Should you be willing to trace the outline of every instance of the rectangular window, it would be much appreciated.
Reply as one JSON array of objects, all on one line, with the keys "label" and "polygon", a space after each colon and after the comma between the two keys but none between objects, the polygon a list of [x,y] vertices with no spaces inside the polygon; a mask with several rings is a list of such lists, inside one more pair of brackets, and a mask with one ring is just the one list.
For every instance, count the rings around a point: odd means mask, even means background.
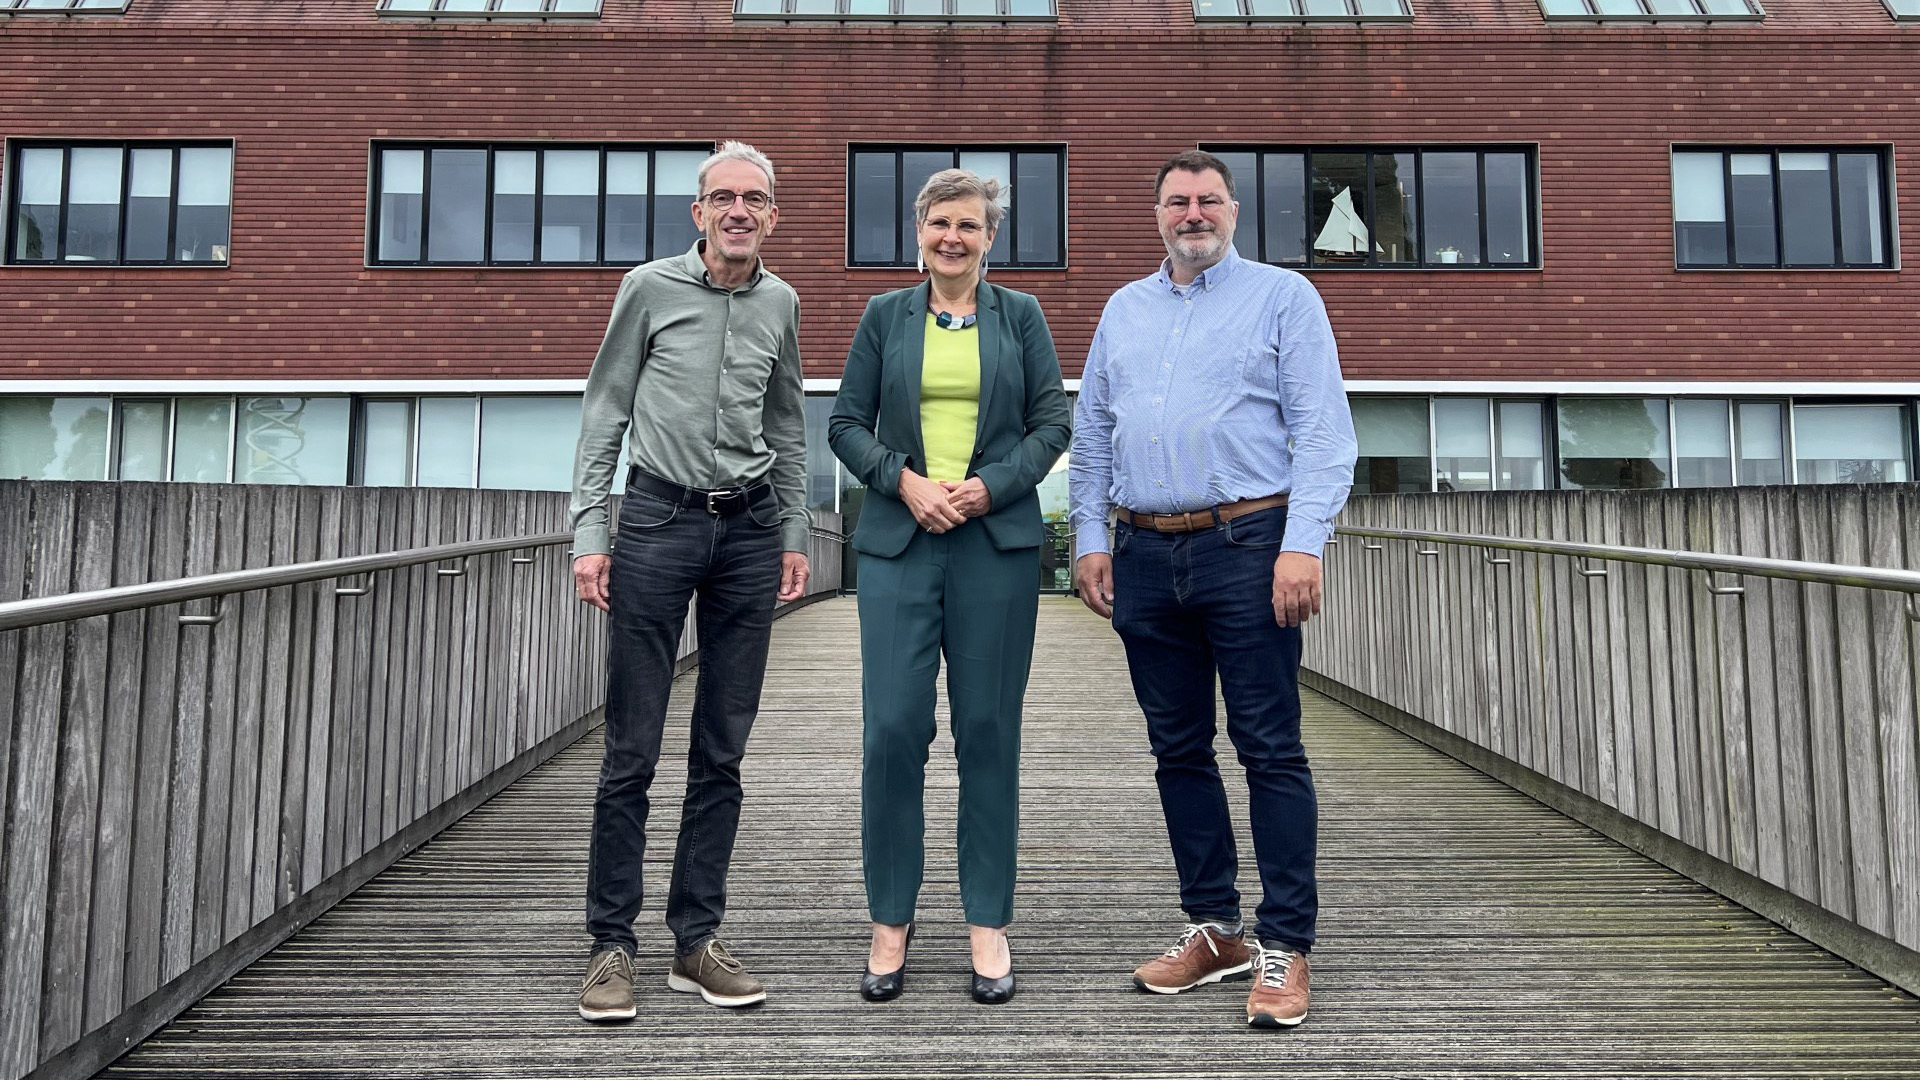
[{"label": "rectangular window", "polygon": [[1877,149],[1811,149],[1744,151],[1708,149],[1676,150],[1672,164],[1676,265],[1681,268],[1890,268],[1894,265],[1886,150]]},{"label": "rectangular window", "polygon": [[631,266],[688,250],[697,236],[690,212],[697,193],[697,171],[710,149],[656,149],[620,146],[524,146],[380,145],[373,150],[374,198],[371,210],[369,260],[373,265],[500,266],[569,265]]},{"label": "rectangular window", "polygon": [[1765,16],[1760,0],[1541,0],[1543,12],[1548,20],[1708,21],[1713,20],[1760,20]]},{"label": "rectangular window", "polygon": [[346,397],[261,397],[239,399],[234,480],[241,483],[340,486],[347,482],[350,402]]},{"label": "rectangular window", "polygon": [[1549,474],[1546,461],[1545,410],[1543,401],[1497,401],[1494,414],[1498,449],[1497,487],[1502,490],[1541,490],[1548,487]]},{"label": "rectangular window", "polygon": [[1735,432],[1738,454],[1736,482],[1741,485],[1773,485],[1788,483],[1787,460],[1785,449],[1783,405],[1777,402],[1747,402],[1737,404]]},{"label": "rectangular window", "polygon": [[1432,491],[1429,398],[1354,397],[1349,399],[1358,442],[1358,455],[1354,475],[1354,494]]},{"label": "rectangular window", "polygon": [[102,480],[108,477],[109,399],[104,397],[0,397],[0,478],[42,480]]},{"label": "rectangular window", "polygon": [[16,142],[8,161],[6,261],[19,265],[92,262],[131,265],[224,265],[229,260],[233,155],[232,144],[214,145],[91,142],[58,144]]},{"label": "rectangular window", "polygon": [[504,18],[599,17],[602,0],[378,0],[377,12],[381,15],[439,17]]},{"label": "rectangular window", "polygon": [[1794,445],[1797,483],[1894,483],[1912,480],[1909,439],[1911,428],[1906,406],[1897,404],[1793,404]]},{"label": "rectangular window", "polygon": [[73,14],[109,15],[122,13],[127,9],[129,0],[0,0],[0,15],[25,14],[46,14],[50,15]]},{"label": "rectangular window", "polygon": [[735,0],[734,14],[741,18],[842,20],[855,19],[912,19],[992,21],[1014,19],[1053,20],[1056,15],[1054,0]]},{"label": "rectangular window", "polygon": [[352,482],[365,486],[411,486],[414,482],[414,399],[366,398],[358,401],[359,417],[355,434],[355,456]]},{"label": "rectangular window", "polygon": [[115,403],[116,423],[114,479],[125,481],[166,481],[169,477],[169,459],[171,412],[171,400],[117,399]]},{"label": "rectangular window", "polygon": [[1486,490],[1492,488],[1492,467],[1491,404],[1489,399],[1438,397],[1433,400],[1433,417],[1436,489],[1440,491]]},{"label": "rectangular window", "polygon": [[184,397],[175,400],[173,417],[171,479],[178,482],[224,483],[231,479],[235,433],[233,399],[226,397]]},{"label": "rectangular window", "polygon": [[1195,20],[1272,21],[1412,21],[1413,15],[1409,0],[1194,0]]},{"label": "rectangular window", "polygon": [[851,266],[914,266],[917,258],[913,202],[927,179],[940,170],[958,167],[1001,181],[1004,215],[987,261],[990,266],[1021,268],[1059,268],[1065,266],[1065,149],[1060,147],[981,147],[943,148],[855,146],[849,153],[848,193],[851,206],[848,229],[848,261]]},{"label": "rectangular window", "polygon": [[1213,149],[1233,172],[1240,210],[1234,242],[1243,257],[1289,267],[1380,269],[1428,267],[1537,268],[1539,264],[1534,151],[1530,148],[1324,148],[1290,149]]},{"label": "rectangular window", "polygon": [[479,488],[569,491],[581,420],[582,399],[578,396],[495,396],[482,399],[480,418]]},{"label": "rectangular window", "polygon": [[1728,401],[1705,399],[1674,399],[1671,405],[1675,463],[1675,487],[1725,487],[1734,484],[1732,453],[1733,434]]},{"label": "rectangular window", "polygon": [[1558,400],[1557,426],[1560,466],[1564,487],[1574,489],[1641,489],[1670,487],[1669,414],[1666,398],[1592,398],[1564,397]]}]

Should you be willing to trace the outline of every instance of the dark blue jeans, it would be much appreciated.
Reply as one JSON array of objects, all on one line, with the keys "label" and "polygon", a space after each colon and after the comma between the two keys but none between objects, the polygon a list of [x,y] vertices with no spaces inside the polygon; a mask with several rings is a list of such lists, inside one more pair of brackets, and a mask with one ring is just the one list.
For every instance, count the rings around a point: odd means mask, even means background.
[{"label": "dark blue jeans", "polygon": [[687,785],[666,905],[666,920],[681,955],[695,951],[718,930],[724,914],[727,876],[741,809],[740,766],[761,695],[781,563],[777,500],[767,488],[742,512],[722,517],[683,507],[629,487],[621,509],[610,577],[609,677],[603,758],[592,830],[586,919],[596,949],[616,945],[634,952],[633,922],[640,911],[648,793],[658,763],[677,650],[690,600],[696,596],[699,663],[691,725]]},{"label": "dark blue jeans", "polygon": [[1309,764],[1301,742],[1297,674],[1301,653],[1301,632],[1277,625],[1271,601],[1273,567],[1282,543],[1286,511],[1277,507],[1191,534],[1164,534],[1119,523],[1115,536],[1113,625],[1126,646],[1131,677],[1157,761],[1156,778],[1180,882],[1182,907],[1193,921],[1231,921],[1239,917],[1238,860],[1232,822],[1216,757],[1215,675],[1226,707],[1227,732],[1247,775],[1254,847],[1263,892],[1256,930],[1261,941],[1309,951],[1314,941],[1317,904],[1315,869],[1317,805]]}]

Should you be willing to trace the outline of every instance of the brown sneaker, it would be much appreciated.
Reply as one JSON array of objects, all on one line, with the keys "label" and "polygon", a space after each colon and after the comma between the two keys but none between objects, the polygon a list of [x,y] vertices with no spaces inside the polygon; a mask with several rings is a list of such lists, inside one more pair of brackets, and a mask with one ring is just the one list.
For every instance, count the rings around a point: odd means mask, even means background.
[{"label": "brown sneaker", "polygon": [[579,1014],[585,1020],[595,1022],[630,1020],[636,1016],[633,988],[631,959],[622,948],[612,947],[593,953],[579,999]]},{"label": "brown sneaker", "polygon": [[1133,983],[1139,990],[1172,995],[1209,983],[1246,978],[1253,964],[1244,936],[1227,936],[1213,924],[1188,924],[1178,942],[1165,953],[1135,970]]},{"label": "brown sneaker", "polygon": [[1258,977],[1247,1002],[1248,1021],[1251,1026],[1266,1028],[1295,1027],[1305,1019],[1309,1002],[1309,964],[1305,954],[1286,949],[1271,950],[1260,947],[1258,955]]},{"label": "brown sneaker", "polygon": [[727,945],[716,937],[708,940],[707,944],[691,955],[676,957],[667,978],[669,989],[686,993],[699,993],[707,1003],[722,1007],[738,1007],[760,1003],[766,998],[766,991],[763,983],[744,971],[743,964],[732,956]]}]

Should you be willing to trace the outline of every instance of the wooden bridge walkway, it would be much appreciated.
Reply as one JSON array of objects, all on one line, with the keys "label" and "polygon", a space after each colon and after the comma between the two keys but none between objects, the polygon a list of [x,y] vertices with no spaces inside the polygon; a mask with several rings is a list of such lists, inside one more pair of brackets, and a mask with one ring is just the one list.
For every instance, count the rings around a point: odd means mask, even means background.
[{"label": "wooden bridge walkway", "polygon": [[[832,600],[778,622],[766,703],[747,764],[747,803],[732,879],[728,936],[772,991],[764,1007],[729,1013],[664,988],[671,944],[652,898],[641,920],[639,1020],[600,1028],[577,1020],[574,1000],[584,961],[580,909],[599,736],[588,737],[368,885],[113,1066],[106,1077],[501,1078],[1174,1078],[1802,1077],[1920,1077],[1920,1002],[1449,758],[1322,698],[1307,696],[1307,739],[1321,793],[1322,914],[1311,1018],[1294,1033],[1251,1032],[1241,1019],[1243,989],[1217,987],[1169,999],[1131,990],[1127,972],[1170,940],[1182,923],[1143,730],[1111,631],[1071,600],[1045,600],[1025,730],[1021,881],[1012,939],[1022,990],[1010,1006],[983,1008],[966,999],[967,952],[953,875],[951,743],[943,733],[929,773],[929,875],[907,996],[876,1007],[854,993],[867,935],[858,862],[858,664],[853,600]],[[685,729],[670,734],[653,816],[667,830],[675,822]],[[647,886],[662,891],[673,837],[655,827]],[[1243,892],[1258,899],[1249,854],[1243,858]]]}]

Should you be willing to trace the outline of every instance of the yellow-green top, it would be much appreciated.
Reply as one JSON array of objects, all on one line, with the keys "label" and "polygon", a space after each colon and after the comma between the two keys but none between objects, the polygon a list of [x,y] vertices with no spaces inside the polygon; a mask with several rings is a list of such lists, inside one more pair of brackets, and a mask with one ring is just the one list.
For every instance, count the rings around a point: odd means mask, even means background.
[{"label": "yellow-green top", "polygon": [[973,451],[976,435],[981,376],[978,324],[958,331],[938,327],[935,314],[925,316],[925,343],[921,385],[921,427],[926,459],[926,475],[932,480],[959,483],[965,479]]}]

